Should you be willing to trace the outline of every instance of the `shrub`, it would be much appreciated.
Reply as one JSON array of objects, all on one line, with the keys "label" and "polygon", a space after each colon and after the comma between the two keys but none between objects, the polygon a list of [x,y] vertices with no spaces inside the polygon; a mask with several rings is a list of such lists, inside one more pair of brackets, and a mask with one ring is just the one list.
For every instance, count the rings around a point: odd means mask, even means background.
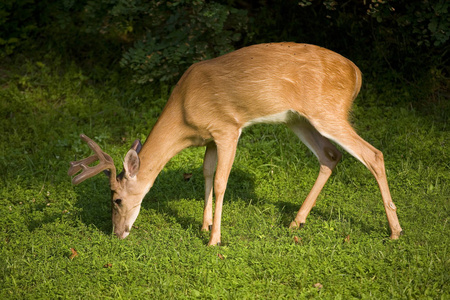
[{"label": "shrub", "polygon": [[[143,83],[155,80],[168,81],[176,79],[192,63],[217,56],[233,50],[233,43],[240,40],[247,24],[246,11],[228,7],[220,3],[194,0],[162,2],[153,1],[143,2],[136,0],[128,1],[115,0],[107,1],[89,2],[86,8],[88,15],[89,31],[98,32],[111,39],[118,39],[127,44],[133,44],[124,53],[120,62],[121,66],[132,69],[136,82]],[[96,25],[94,20],[100,20]]]}]

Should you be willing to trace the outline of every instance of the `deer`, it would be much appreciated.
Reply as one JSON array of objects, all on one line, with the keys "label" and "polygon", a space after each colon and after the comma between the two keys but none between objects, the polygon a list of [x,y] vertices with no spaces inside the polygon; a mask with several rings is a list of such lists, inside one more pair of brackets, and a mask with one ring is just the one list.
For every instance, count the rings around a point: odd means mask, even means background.
[{"label": "deer", "polygon": [[[92,140],[83,133],[80,137],[96,153],[90,157],[70,163],[69,176],[74,176],[71,182],[75,185],[103,171],[109,176],[111,195],[113,232],[120,239],[127,237],[140,211],[142,201],[153,185],[156,178],[168,161],[185,148],[206,146],[203,167],[205,191],[202,231],[210,231],[209,245],[221,245],[221,221],[224,197],[230,172],[235,158],[238,141],[244,128],[257,123],[285,123],[313,153],[319,161],[320,167],[317,179],[289,227],[294,229],[303,227],[311,210],[315,205],[318,195],[343,155],[333,143],[339,145],[368,168],[378,183],[391,233],[390,238],[397,239],[403,234],[388,185],[382,152],[361,138],[349,123],[349,114],[351,107],[361,88],[362,74],[358,67],[348,59],[330,50],[315,45],[286,42],[252,45],[209,60],[200,61],[189,67],[174,87],[164,108],[143,145],[137,139],[124,158],[123,171],[117,175],[113,159]],[[213,192],[215,197],[215,207],[213,216]],[[98,165],[89,166],[98,160]]]}]

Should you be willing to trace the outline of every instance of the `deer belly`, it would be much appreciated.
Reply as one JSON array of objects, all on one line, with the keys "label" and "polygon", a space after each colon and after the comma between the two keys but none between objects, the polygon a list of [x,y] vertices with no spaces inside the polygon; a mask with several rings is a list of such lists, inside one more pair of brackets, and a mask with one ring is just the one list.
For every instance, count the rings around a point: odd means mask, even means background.
[{"label": "deer belly", "polygon": [[286,110],[286,111],[279,113],[264,116],[253,119],[245,123],[243,127],[246,127],[254,124],[263,123],[289,123],[299,119],[301,115],[297,112],[292,110]]}]

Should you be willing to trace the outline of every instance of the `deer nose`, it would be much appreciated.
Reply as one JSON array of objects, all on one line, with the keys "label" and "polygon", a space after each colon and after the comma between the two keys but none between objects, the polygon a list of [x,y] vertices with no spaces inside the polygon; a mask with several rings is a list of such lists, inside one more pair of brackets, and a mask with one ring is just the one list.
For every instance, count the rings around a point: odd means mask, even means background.
[{"label": "deer nose", "polygon": [[116,235],[119,239],[123,239],[127,237],[129,235],[129,231],[122,231],[124,232],[119,232],[115,233]]},{"label": "deer nose", "polygon": [[116,236],[120,239],[124,239],[125,238],[129,235],[130,231],[127,225],[123,231],[114,231]]}]

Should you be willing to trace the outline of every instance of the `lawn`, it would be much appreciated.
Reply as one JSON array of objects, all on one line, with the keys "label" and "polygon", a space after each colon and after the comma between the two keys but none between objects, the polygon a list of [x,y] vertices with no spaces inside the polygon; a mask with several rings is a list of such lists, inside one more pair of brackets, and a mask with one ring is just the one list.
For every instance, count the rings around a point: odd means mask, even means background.
[{"label": "lawn", "polygon": [[[208,235],[200,231],[203,208],[202,148],[188,148],[169,162],[144,200],[140,214],[128,238],[120,241],[112,235],[108,180],[100,175],[74,187],[67,175],[69,161],[90,155],[90,150],[79,138],[80,133],[87,134],[115,159],[117,167],[135,138],[144,140],[155,122],[170,92],[170,87],[163,85],[138,86],[116,72],[98,68],[87,69],[53,58],[50,54],[40,60],[18,57],[6,63],[0,70],[0,165],[2,172],[0,183],[0,299],[94,299],[111,298],[134,299],[198,298],[205,299],[295,299],[311,298],[340,299],[449,299],[450,262],[449,241],[450,185],[450,136],[448,122],[450,107],[446,97],[412,103],[405,101],[408,89],[378,93],[365,84],[354,106],[352,121],[360,135],[384,153],[388,179],[404,235],[397,241],[389,241],[389,228],[376,181],[363,165],[346,153],[319,197],[303,230],[288,230],[289,225],[312,186],[318,173],[318,163],[309,150],[285,126],[259,125],[248,128],[242,134],[224,202],[222,225],[222,247],[207,247]],[[184,173],[193,173],[189,181],[184,180]]]}]

